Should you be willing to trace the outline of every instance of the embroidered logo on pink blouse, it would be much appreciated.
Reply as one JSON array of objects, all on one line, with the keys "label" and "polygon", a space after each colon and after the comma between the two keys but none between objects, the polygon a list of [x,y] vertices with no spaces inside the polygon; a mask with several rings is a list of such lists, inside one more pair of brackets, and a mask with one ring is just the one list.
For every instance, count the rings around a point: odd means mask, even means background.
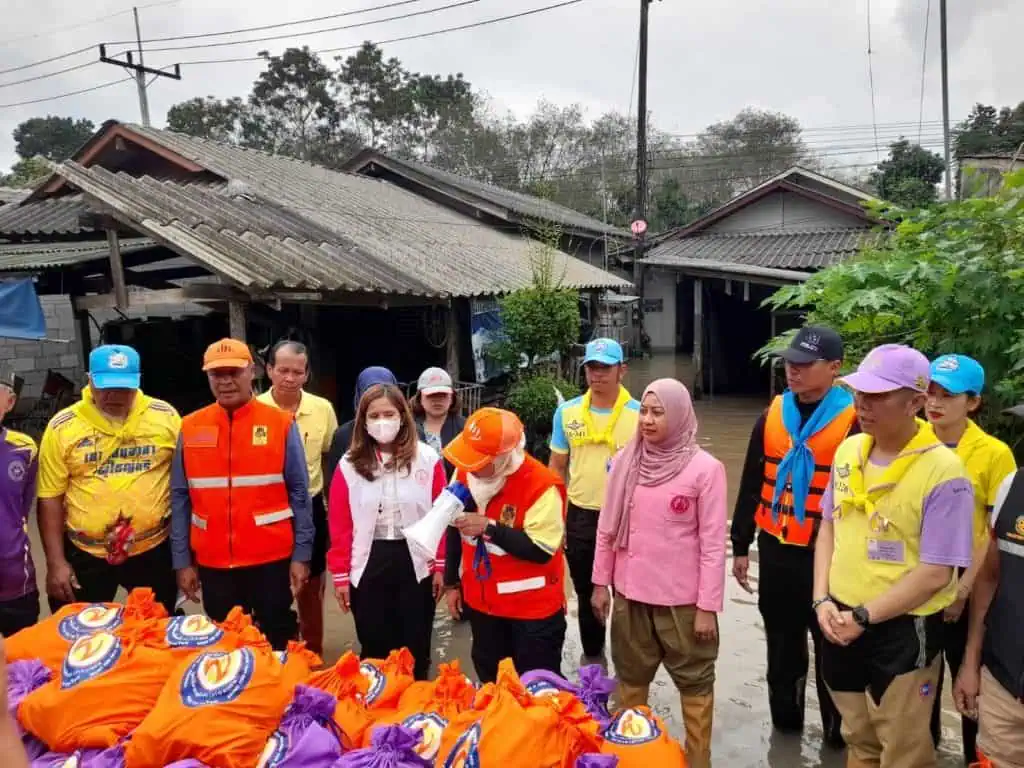
[{"label": "embroidered logo on pink blouse", "polygon": [[670,505],[673,512],[680,514],[687,511],[689,503],[686,497],[677,494],[672,500]]}]

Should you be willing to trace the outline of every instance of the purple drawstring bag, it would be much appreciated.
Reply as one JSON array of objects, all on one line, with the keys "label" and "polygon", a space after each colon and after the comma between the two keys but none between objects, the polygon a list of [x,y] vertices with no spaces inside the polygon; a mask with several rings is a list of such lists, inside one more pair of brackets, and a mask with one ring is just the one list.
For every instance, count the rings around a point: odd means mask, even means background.
[{"label": "purple drawstring bag", "polygon": [[576,685],[547,670],[535,670],[527,672],[520,677],[524,686],[533,696],[542,696],[564,691],[571,693],[579,698],[593,718],[604,728],[610,724],[612,717],[608,709],[609,698],[616,685],[614,679],[606,676],[600,665],[589,665],[580,668],[580,684]]},{"label": "purple drawstring bag", "polygon": [[124,754],[121,745],[106,749],[87,749],[77,750],[73,753],[65,753],[47,752],[33,759],[30,764],[30,768],[124,768]]},{"label": "purple drawstring bag", "polygon": [[205,764],[195,759],[190,758],[185,760],[175,762],[164,767],[166,768],[209,768]]},{"label": "purple drawstring bag", "polygon": [[337,702],[335,697],[323,691],[300,684],[296,686],[295,695],[278,728],[270,737],[259,764],[265,768],[318,768],[331,765],[340,758],[342,751],[340,734],[333,720],[333,714]]},{"label": "purple drawstring bag", "polygon": [[27,695],[48,682],[52,676],[52,672],[38,660],[14,661],[7,665],[7,690],[8,712],[15,723],[24,748],[29,760],[35,760],[48,752],[48,748],[44,743],[25,731],[17,720],[17,707]]},{"label": "purple drawstring bag", "polygon": [[575,768],[617,768],[619,761],[618,756],[609,754],[588,753],[578,757],[575,763]]},{"label": "purple drawstring bag", "polygon": [[414,749],[421,739],[421,731],[397,726],[378,727],[373,731],[371,747],[347,752],[331,768],[432,768],[433,762],[417,755]]}]

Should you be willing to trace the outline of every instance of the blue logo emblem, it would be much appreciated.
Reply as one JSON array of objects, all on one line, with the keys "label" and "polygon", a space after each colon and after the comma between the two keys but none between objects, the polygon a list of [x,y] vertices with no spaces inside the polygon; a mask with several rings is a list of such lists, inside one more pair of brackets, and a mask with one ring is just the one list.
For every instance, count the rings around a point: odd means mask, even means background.
[{"label": "blue logo emblem", "polygon": [[281,665],[286,665],[288,658],[288,651],[274,651],[274,655]]},{"label": "blue logo emblem", "polygon": [[481,764],[479,753],[479,744],[481,736],[480,722],[476,722],[460,736],[443,764],[443,768],[480,768]]},{"label": "blue logo emblem", "polygon": [[255,664],[254,653],[247,647],[229,652],[204,652],[194,659],[184,674],[180,687],[181,700],[187,707],[196,707],[229,703],[237,698],[251,681]]},{"label": "blue logo emblem", "polygon": [[63,639],[72,642],[80,638],[97,632],[113,630],[121,625],[123,618],[123,608],[119,606],[108,607],[102,604],[91,604],[77,613],[65,617],[58,624],[58,632]]},{"label": "blue logo emblem", "polygon": [[656,722],[637,709],[625,709],[617,714],[603,735],[605,739],[619,745],[638,745],[653,741],[661,735],[661,731]]},{"label": "blue logo emblem", "polygon": [[69,689],[83,682],[96,677],[106,672],[114,666],[122,654],[122,647],[119,639],[110,633],[97,633],[86,637],[82,637],[75,641],[66,655],[62,667],[61,689]]},{"label": "blue logo emblem", "polygon": [[368,679],[369,687],[365,699],[365,703],[368,707],[377,700],[383,691],[386,684],[386,678],[379,668],[374,664],[367,662],[360,663],[360,671],[364,678]]},{"label": "blue logo emblem", "polygon": [[186,616],[176,616],[169,619],[167,624],[165,636],[169,646],[174,647],[199,648],[210,646],[220,641],[224,635],[223,631],[205,615],[197,614]]},{"label": "blue logo emblem", "polygon": [[525,686],[528,692],[537,697],[556,695],[560,692],[559,689],[547,681],[541,680],[533,680]]},{"label": "blue logo emblem", "polygon": [[406,718],[402,723],[402,727],[412,729],[421,733],[421,740],[414,748],[414,752],[419,756],[432,762],[437,755],[440,748],[443,733],[449,722],[437,713],[417,713]]},{"label": "blue logo emblem", "polygon": [[289,742],[287,734],[282,731],[278,730],[271,735],[261,755],[257,768],[277,768],[282,764],[289,747]]}]

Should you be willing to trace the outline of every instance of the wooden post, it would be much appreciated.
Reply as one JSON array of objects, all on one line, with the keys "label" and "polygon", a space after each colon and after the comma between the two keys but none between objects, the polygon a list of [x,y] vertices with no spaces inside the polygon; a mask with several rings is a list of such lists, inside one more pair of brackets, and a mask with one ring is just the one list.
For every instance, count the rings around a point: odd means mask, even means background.
[{"label": "wooden post", "polygon": [[113,288],[117,308],[123,310],[129,307],[129,299],[122,258],[120,250],[118,231],[114,228],[108,227],[106,231],[109,248],[109,258]]},{"label": "wooden post", "polygon": [[452,376],[453,380],[458,381],[460,377],[459,354],[459,346],[460,330],[458,324],[458,316],[454,299],[449,304],[446,314],[447,322],[446,351],[445,370]]},{"label": "wooden post", "polygon": [[694,321],[693,358],[694,376],[693,397],[699,400],[703,395],[704,383],[703,316],[703,281],[699,277],[694,279]]},{"label": "wooden post", "polygon": [[229,334],[231,338],[245,342],[246,340],[246,308],[241,302],[232,300],[228,302],[229,328]]},{"label": "wooden post", "polygon": [[92,349],[90,316],[88,311],[75,309],[73,313],[79,344],[79,350],[83,374],[88,372],[89,355]]}]

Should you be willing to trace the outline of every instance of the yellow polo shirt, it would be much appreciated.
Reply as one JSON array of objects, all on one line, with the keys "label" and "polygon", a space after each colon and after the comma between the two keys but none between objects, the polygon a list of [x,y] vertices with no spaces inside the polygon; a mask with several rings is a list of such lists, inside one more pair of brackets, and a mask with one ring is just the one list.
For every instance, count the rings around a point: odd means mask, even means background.
[{"label": "yellow polo shirt", "polygon": [[[314,496],[322,492],[325,482],[322,469],[323,458],[329,451],[332,439],[339,425],[334,408],[330,401],[322,397],[303,391],[301,395],[299,406],[295,414],[295,420],[303,440],[309,478],[309,495]],[[277,406],[271,389],[257,396],[261,402]]]},{"label": "yellow polo shirt", "polygon": [[108,529],[122,516],[131,520],[135,538],[133,554],[145,552],[163,542],[168,537],[170,516],[170,469],[182,419],[170,404],[138,392],[130,413],[122,424],[110,420],[95,405],[87,386],[82,393],[82,400],[60,411],[50,422],[41,440],[39,455],[38,499],[63,497],[66,516],[65,525],[71,540],[82,550],[102,558],[106,553],[103,542]]}]

